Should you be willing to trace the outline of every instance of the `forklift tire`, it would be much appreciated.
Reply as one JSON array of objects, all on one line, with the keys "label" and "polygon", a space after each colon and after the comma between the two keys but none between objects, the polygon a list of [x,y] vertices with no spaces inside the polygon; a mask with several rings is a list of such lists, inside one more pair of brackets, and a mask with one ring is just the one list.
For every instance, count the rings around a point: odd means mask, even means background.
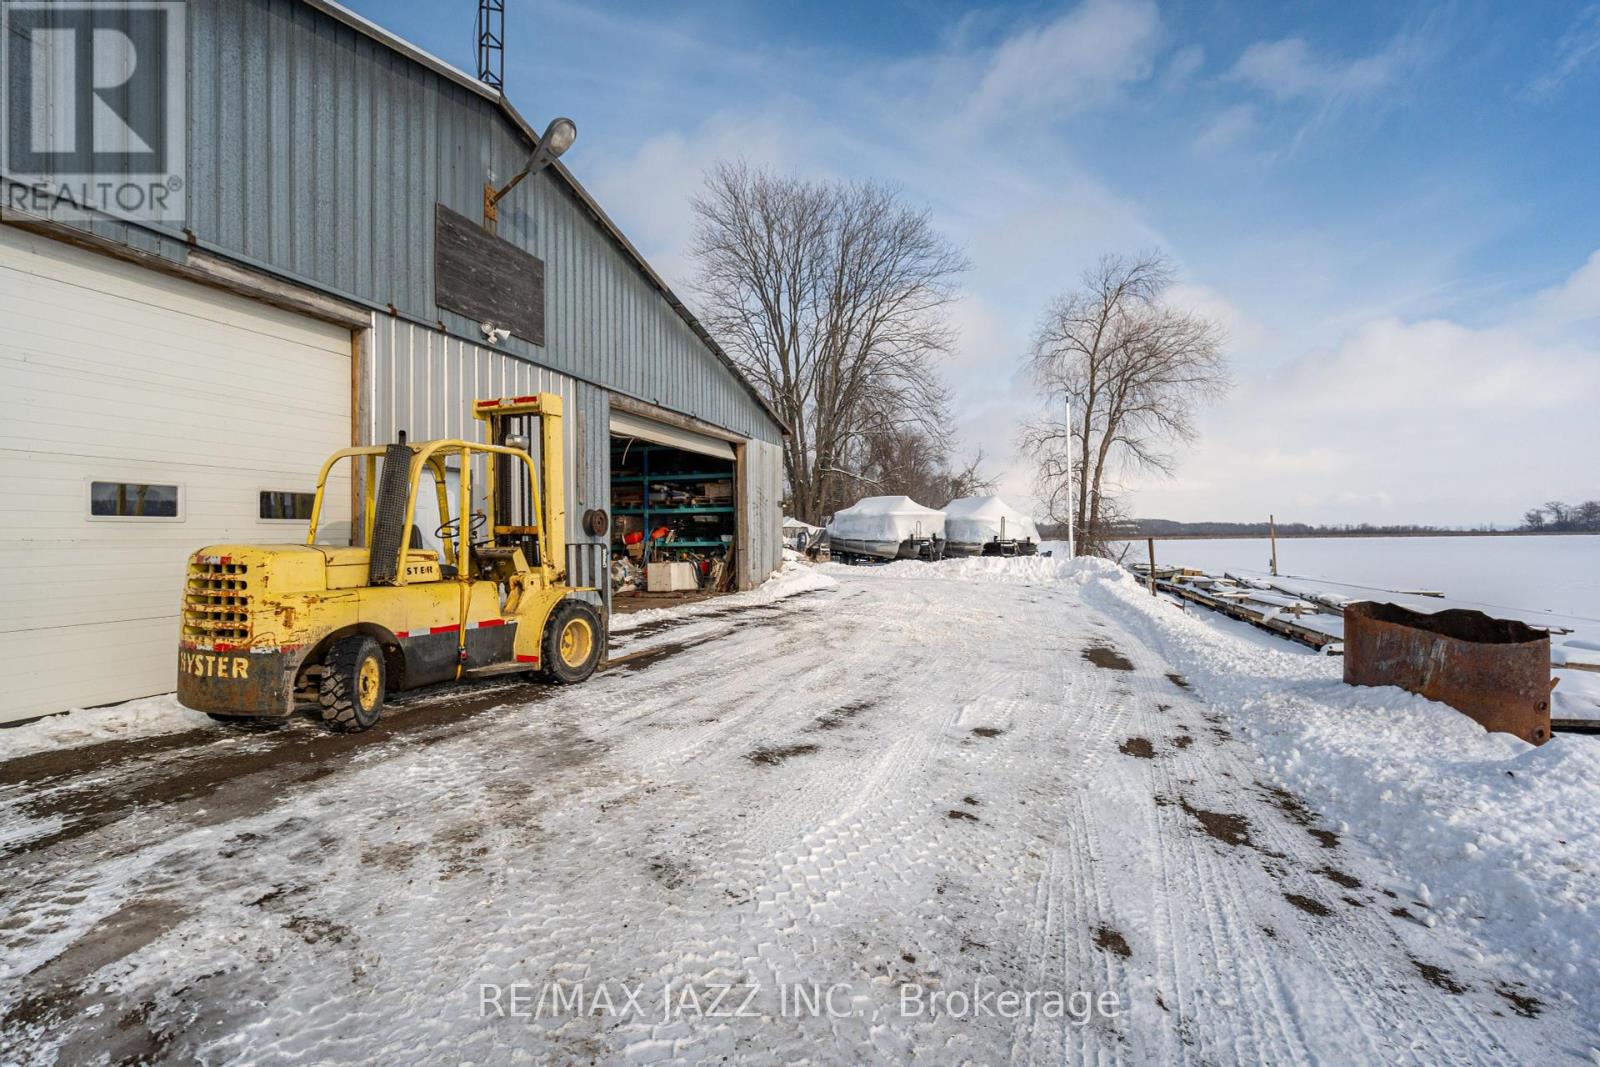
[{"label": "forklift tire", "polygon": [[599,613],[594,606],[584,601],[566,599],[551,614],[545,630],[542,653],[544,680],[558,684],[575,684],[585,681],[594,673],[602,653],[604,631]]},{"label": "forklift tire", "polygon": [[375,725],[381,713],[386,683],[385,661],[379,644],[370,637],[352,636],[336,642],[326,656],[320,684],[319,699],[323,721],[332,729],[341,732],[360,732]]}]

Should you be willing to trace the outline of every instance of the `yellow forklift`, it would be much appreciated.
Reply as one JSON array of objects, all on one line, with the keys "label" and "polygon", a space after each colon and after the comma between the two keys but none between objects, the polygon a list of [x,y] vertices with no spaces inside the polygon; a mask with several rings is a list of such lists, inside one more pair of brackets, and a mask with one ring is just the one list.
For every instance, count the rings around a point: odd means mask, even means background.
[{"label": "yellow forklift", "polygon": [[[343,449],[331,455],[320,471],[305,545],[212,545],[195,552],[188,563],[180,640],[178,698],[183,704],[219,719],[290,715],[302,705],[317,706],[328,726],[340,731],[362,731],[377,723],[387,692],[504,672],[531,671],[554,683],[584,682],[594,671],[607,640],[603,615],[584,595],[597,591],[567,585],[561,398],[543,394],[476,401],[472,413],[485,424],[487,444],[448,439]],[[330,472],[348,459],[362,495],[362,548],[317,544]],[[437,503],[436,548],[426,548],[416,523],[418,501],[430,480]],[[483,471],[485,511],[472,512],[474,467]],[[538,439],[537,466],[528,446]]]}]

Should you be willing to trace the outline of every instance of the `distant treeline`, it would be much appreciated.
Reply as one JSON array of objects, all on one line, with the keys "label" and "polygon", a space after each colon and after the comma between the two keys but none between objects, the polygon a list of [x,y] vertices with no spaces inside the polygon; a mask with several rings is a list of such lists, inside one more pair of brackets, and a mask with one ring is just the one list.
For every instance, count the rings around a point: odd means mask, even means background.
[{"label": "distant treeline", "polygon": [[[1467,536],[1491,534],[1546,533],[1600,533],[1600,520],[1590,508],[1600,511],[1600,503],[1588,503],[1556,512],[1549,511],[1553,504],[1530,511],[1521,527],[1500,526],[1489,524],[1468,528],[1410,524],[1381,525],[1368,523],[1337,524],[1278,523],[1276,529],[1277,537]],[[1269,523],[1209,522],[1185,522],[1161,519],[1140,519],[1115,525],[1108,535],[1107,540],[1150,538],[1265,538],[1270,534]],[[1067,533],[1066,524],[1040,524],[1041,537],[1047,540],[1065,540]],[[1535,513],[1542,521],[1534,522]]]},{"label": "distant treeline", "polygon": [[1525,514],[1522,530],[1532,532],[1567,532],[1600,533],[1600,501],[1588,501],[1572,506],[1559,501],[1549,501],[1543,505],[1529,509]]}]

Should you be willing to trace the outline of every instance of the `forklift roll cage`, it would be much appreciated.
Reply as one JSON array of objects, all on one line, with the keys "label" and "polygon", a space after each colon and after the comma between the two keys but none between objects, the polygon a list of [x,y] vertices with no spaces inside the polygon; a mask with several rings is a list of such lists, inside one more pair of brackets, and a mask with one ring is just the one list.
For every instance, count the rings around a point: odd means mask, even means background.
[{"label": "forklift roll cage", "polygon": [[[394,585],[409,584],[403,562],[409,547],[423,471],[432,473],[440,515],[439,535],[444,547],[441,559],[454,561],[458,580],[471,580],[472,457],[478,454],[489,458],[485,466],[486,523],[491,542],[536,539],[537,551],[529,560],[530,569],[539,573],[547,587],[564,578],[565,534],[564,486],[559,461],[541,482],[538,468],[528,451],[498,443],[486,444],[457,439],[439,439],[408,446],[411,452],[407,474],[406,527],[397,551]],[[504,441],[508,434],[508,418],[537,416],[540,426],[541,459],[547,462],[562,456],[560,398],[551,394],[476,402],[473,416],[486,422],[490,441]],[[305,545],[315,546],[329,474],[342,459],[363,460],[360,479],[363,499],[362,544],[371,545],[377,511],[378,462],[392,446],[360,446],[338,450],[326,460],[319,472]],[[509,489],[518,460],[526,470],[532,525],[516,525],[500,521],[511,517],[497,512],[510,509]],[[459,519],[450,515],[446,458],[453,456],[460,460]]]}]

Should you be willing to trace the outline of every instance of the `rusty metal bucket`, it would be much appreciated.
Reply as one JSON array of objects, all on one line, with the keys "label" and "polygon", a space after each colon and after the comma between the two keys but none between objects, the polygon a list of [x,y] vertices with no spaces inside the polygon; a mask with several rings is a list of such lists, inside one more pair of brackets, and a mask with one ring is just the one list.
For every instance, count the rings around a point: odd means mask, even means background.
[{"label": "rusty metal bucket", "polygon": [[1359,602],[1344,608],[1344,682],[1353,685],[1393,685],[1457,708],[1490,731],[1506,731],[1538,746],[1550,738],[1550,703],[1551,687],[1549,635],[1518,621],[1493,618],[1481,612],[1457,609],[1425,614],[1387,603]]}]

